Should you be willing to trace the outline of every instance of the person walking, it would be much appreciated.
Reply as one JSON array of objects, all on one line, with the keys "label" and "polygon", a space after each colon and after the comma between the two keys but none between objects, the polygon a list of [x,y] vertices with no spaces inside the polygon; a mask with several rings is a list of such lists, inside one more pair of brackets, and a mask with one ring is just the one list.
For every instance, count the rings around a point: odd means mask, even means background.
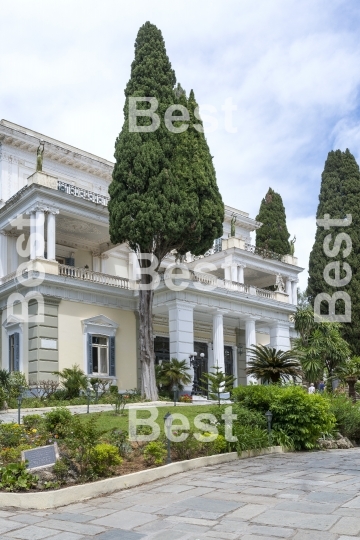
[{"label": "person walking", "polygon": [[309,388],[308,389],[308,393],[310,394],[314,394],[315,392],[315,388],[314,383],[311,383]]}]

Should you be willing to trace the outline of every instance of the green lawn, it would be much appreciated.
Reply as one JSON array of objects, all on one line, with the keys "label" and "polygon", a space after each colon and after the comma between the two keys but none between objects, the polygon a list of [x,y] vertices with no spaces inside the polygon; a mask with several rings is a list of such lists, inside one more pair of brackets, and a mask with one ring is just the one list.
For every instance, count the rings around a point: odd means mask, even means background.
[{"label": "green lawn", "polygon": [[[80,419],[85,422],[90,417],[95,417],[98,419],[97,426],[102,430],[108,432],[115,428],[120,430],[129,431],[129,411],[125,409],[121,415],[115,415],[114,411],[109,411],[97,413],[83,414],[79,415]],[[194,429],[194,418],[199,414],[204,413],[208,413],[214,410],[214,405],[202,405],[198,406],[171,406],[159,407],[157,408],[158,414],[156,421],[160,427],[162,434],[164,430],[164,417],[167,412],[181,414],[185,416],[189,420],[191,429]],[[150,412],[142,407],[136,410],[136,414],[137,418],[150,418]],[[173,423],[174,425],[181,422],[175,419]],[[151,410],[154,411],[156,408],[152,406]]]}]

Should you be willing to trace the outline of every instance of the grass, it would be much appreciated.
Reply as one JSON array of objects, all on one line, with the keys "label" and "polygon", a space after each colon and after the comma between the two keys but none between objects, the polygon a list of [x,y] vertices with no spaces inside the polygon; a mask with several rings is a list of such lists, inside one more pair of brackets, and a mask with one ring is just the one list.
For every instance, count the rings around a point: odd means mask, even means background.
[{"label": "grass", "polygon": [[[214,405],[201,405],[199,406],[177,406],[153,407],[146,409],[143,407],[136,409],[136,417],[145,419],[150,417],[150,410],[153,411],[157,408],[158,414],[157,418],[155,421],[160,427],[161,433],[164,433],[164,416],[169,411],[172,415],[181,413],[189,420],[191,430],[194,428],[194,417],[203,413],[210,413],[213,409]],[[85,422],[88,419],[93,416],[98,418],[98,426],[102,431],[108,432],[115,428],[128,432],[129,430],[129,412],[126,408],[121,415],[117,415],[112,411],[108,411],[96,413],[84,414],[79,415],[80,419]],[[180,420],[174,419],[173,425],[181,424]]]}]

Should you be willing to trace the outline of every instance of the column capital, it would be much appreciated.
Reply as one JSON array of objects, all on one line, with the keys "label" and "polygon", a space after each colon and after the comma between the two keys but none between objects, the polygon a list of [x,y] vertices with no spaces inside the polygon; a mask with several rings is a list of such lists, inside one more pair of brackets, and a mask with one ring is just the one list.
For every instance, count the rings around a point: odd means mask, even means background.
[{"label": "column capital", "polygon": [[40,212],[55,214],[59,214],[59,210],[58,208],[47,205],[40,203],[35,203],[35,204],[27,209],[25,213],[26,215],[30,215],[35,213],[39,211]]},{"label": "column capital", "polygon": [[244,263],[237,263],[237,266],[240,268],[245,268],[248,266]]},{"label": "column capital", "polygon": [[214,308],[209,310],[212,315],[224,315],[228,313],[229,311],[225,309],[218,308]]}]

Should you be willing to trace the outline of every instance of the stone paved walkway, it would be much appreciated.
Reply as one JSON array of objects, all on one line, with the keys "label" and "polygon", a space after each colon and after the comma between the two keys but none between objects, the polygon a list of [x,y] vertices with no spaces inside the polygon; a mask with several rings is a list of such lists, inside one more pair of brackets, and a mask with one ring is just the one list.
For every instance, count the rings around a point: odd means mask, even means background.
[{"label": "stone paved walkway", "polygon": [[294,454],[281,454],[248,459],[179,474],[167,479],[50,511],[0,511],[0,538],[32,540],[47,538],[54,540],[80,540],[84,539],[101,540],[212,540],[269,540],[284,539],[305,540],[353,540],[360,537],[360,449]]}]

